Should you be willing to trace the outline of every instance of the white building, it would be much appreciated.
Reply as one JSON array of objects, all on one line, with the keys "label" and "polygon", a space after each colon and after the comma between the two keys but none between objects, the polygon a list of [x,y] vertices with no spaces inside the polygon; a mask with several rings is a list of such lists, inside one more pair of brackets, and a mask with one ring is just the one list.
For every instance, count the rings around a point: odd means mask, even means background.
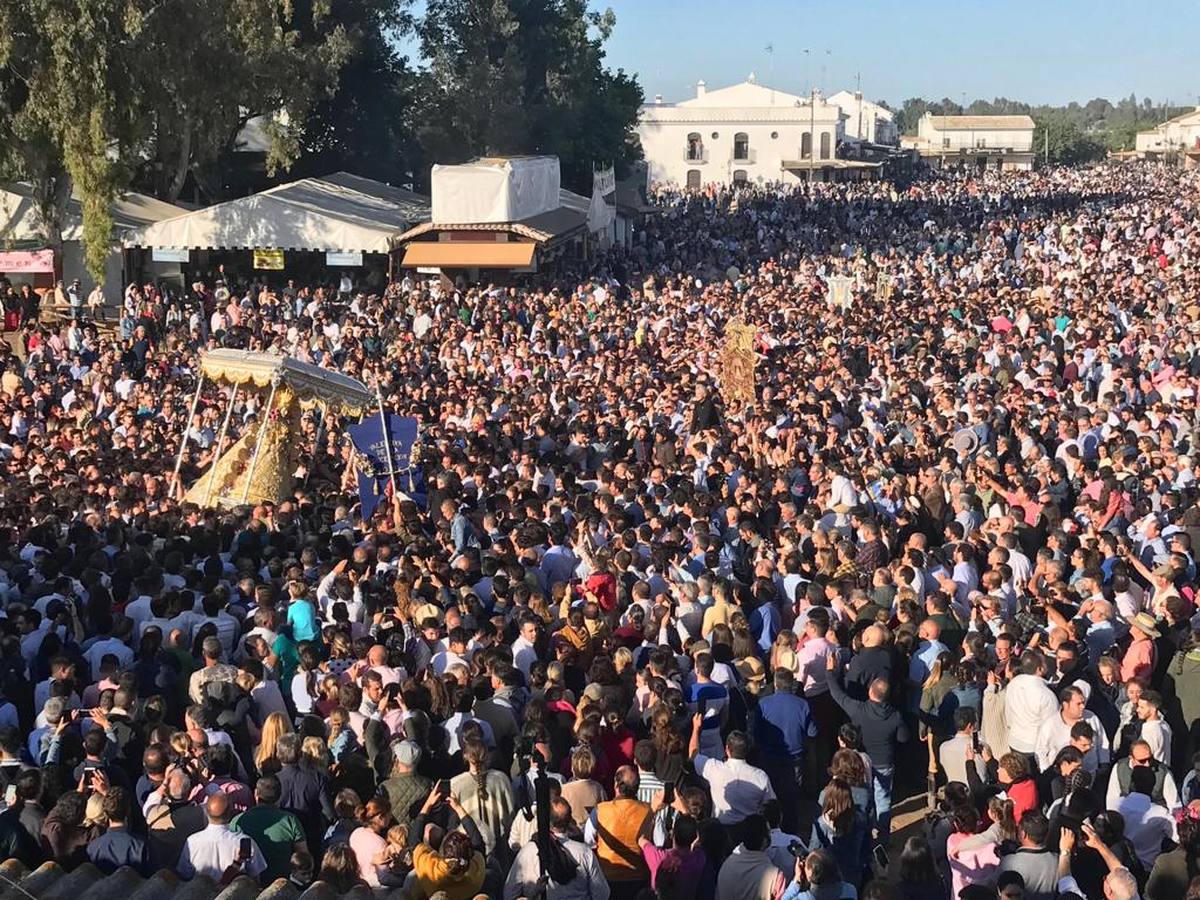
[{"label": "white building", "polygon": [[661,97],[641,108],[637,127],[651,181],[695,188],[711,183],[728,184],[742,182],[765,183],[802,180],[831,180],[847,170],[859,175],[861,164],[836,159],[838,143],[843,136],[841,111],[814,91],[815,105],[806,98],[760,85],[752,73],[747,81],[708,92],[703,81],[698,82],[695,97],[678,103],[663,103]]},{"label": "white building", "polygon": [[1200,150],[1200,105],[1193,110],[1171,118],[1149,130],[1140,132],[1136,136],[1135,150],[1140,154],[1148,156],[1156,156],[1168,153],[1193,152]]},{"label": "white building", "polygon": [[828,102],[839,107],[844,117],[845,138],[864,142],[885,145],[898,145],[899,136],[892,112],[881,105],[864,99],[861,91],[852,91],[842,90],[830,96]]},{"label": "white building", "polygon": [[916,149],[925,162],[935,166],[946,167],[1009,170],[1031,170],[1034,162],[1033,137],[1035,123],[1028,115],[985,115],[937,116],[927,113],[918,121],[918,135],[901,137],[901,146]]}]

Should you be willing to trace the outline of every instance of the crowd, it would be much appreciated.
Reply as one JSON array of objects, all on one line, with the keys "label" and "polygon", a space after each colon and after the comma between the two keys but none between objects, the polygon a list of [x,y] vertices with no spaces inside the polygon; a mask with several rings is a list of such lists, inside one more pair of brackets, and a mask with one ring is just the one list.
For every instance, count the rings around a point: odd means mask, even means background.
[{"label": "crowd", "polygon": [[[662,192],[631,250],[610,250],[581,270],[510,287],[394,281],[379,295],[292,284],[272,289],[236,272],[213,272],[182,292],[130,284],[114,332],[82,316],[48,327],[34,302],[3,290],[12,341],[0,343],[0,790],[0,856],[211,877],[402,890],[410,900],[536,897],[601,900],[895,900],[1200,898],[1200,618],[1196,610],[1200,429],[1200,178],[1188,171],[1131,164],[1035,172],[926,175],[913,182]],[[204,510],[179,498],[253,421],[262,401],[242,394],[221,447],[222,395],[210,384],[189,418],[199,352],[221,346],[277,351],[378,384],[388,410],[420,418],[425,505],[398,491],[364,521],[340,422],[303,417],[304,466],[294,498],[249,507]],[[723,329],[737,316],[756,330],[756,404],[726,409],[721,390]],[[852,278],[848,304],[832,304],[828,278]],[[190,436],[178,483],[171,476],[183,434]],[[892,835],[893,802],[909,820]]]}]

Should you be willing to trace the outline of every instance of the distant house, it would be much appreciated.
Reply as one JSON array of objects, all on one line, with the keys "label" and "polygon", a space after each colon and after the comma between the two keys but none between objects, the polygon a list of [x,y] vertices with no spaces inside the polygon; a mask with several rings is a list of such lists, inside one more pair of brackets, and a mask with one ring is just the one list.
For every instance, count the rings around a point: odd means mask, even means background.
[{"label": "distant house", "polygon": [[703,80],[697,83],[695,97],[676,103],[664,103],[660,95],[640,109],[637,128],[651,181],[696,189],[708,184],[768,183],[806,180],[827,181],[859,178],[878,172],[878,165],[839,159],[837,149],[844,136],[844,116],[838,107],[814,91],[811,97],[800,96],[759,84],[752,73],[745,82],[709,91]]},{"label": "distant house", "polygon": [[1184,159],[1194,162],[1200,158],[1200,105],[1193,110],[1179,115],[1165,121],[1151,129],[1136,134],[1135,150],[1141,156],[1147,158],[1157,158],[1169,154],[1181,154]]},{"label": "distant house", "polygon": [[936,167],[964,167],[1010,171],[1032,169],[1034,160],[1033,136],[1035,125],[1031,117],[1024,115],[982,115],[938,116],[927,113],[918,121],[918,135],[901,137],[901,146],[915,149],[924,161]]},{"label": "distant house", "polygon": [[884,145],[898,145],[899,135],[893,113],[881,105],[864,99],[862,92],[844,90],[833,94],[828,98],[828,102],[838,107],[843,116],[845,139]]}]

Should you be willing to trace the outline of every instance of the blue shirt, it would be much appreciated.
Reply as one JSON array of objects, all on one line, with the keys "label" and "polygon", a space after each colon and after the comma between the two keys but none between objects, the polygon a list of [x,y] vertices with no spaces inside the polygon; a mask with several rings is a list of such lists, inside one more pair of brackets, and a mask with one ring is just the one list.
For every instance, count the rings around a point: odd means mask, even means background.
[{"label": "blue shirt", "polygon": [[86,850],[88,859],[104,874],[111,874],[123,866],[129,866],[146,878],[152,877],[156,869],[148,841],[129,832],[125,827],[117,828],[110,827],[106,832],[88,844]]},{"label": "blue shirt", "polygon": [[803,759],[808,740],[817,736],[817,729],[808,701],[794,694],[776,692],[760,701],[754,731],[756,740],[763,757],[796,761]]}]

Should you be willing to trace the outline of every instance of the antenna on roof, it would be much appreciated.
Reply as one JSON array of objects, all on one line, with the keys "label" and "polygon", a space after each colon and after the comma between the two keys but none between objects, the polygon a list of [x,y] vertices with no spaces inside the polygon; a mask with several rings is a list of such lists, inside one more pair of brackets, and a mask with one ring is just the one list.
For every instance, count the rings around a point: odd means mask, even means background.
[{"label": "antenna on roof", "polygon": [[774,48],[772,43],[768,43],[765,47],[765,51],[768,55],[768,75],[769,87],[771,92],[770,97],[770,103],[774,106],[774,91],[773,87],[774,83],[773,74],[773,56]]}]

